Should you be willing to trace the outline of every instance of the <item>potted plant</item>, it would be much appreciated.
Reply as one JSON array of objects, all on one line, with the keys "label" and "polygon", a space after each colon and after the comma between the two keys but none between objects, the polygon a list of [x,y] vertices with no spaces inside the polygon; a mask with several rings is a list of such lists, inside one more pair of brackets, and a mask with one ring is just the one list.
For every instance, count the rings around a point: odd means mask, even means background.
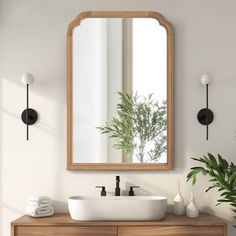
[{"label": "potted plant", "polygon": [[217,157],[213,156],[213,155],[209,153],[198,158],[191,158],[194,160],[199,162],[203,164],[203,166],[192,167],[190,171],[187,176],[187,181],[192,180],[193,185],[196,183],[197,175],[201,173],[202,174],[210,177],[209,182],[211,183],[206,192],[216,187],[220,193],[219,199],[217,201],[217,205],[224,203],[228,203],[232,206],[232,210],[235,218],[236,218],[236,167],[233,162],[229,163],[223,158],[218,154]]}]

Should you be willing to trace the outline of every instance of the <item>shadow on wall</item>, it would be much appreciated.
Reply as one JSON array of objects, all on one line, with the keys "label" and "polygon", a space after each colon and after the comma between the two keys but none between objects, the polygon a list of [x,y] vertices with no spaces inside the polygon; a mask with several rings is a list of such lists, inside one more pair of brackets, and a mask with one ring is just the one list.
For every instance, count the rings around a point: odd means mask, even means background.
[{"label": "shadow on wall", "polygon": [[53,202],[52,204],[54,209],[56,209],[56,212],[60,213],[69,212],[68,206],[67,202],[57,201],[53,201]]},{"label": "shadow on wall", "polygon": [[[9,117],[15,120],[17,125],[21,125],[21,109],[24,108],[25,89],[23,85],[19,83],[20,79],[13,74],[5,73],[4,77],[0,77],[0,95],[1,93],[0,102],[0,131],[1,129],[0,138],[0,234],[9,229],[8,224],[6,224],[7,218],[6,211],[12,219],[12,220],[18,216],[24,214],[24,212],[20,211],[17,207],[11,206],[11,202],[6,202],[4,197],[7,193],[3,193],[4,187],[7,188],[7,179],[3,175],[3,161],[7,158],[6,154],[7,148],[5,144],[3,148],[3,142],[7,137],[6,131],[3,133],[3,124],[5,124],[5,116]],[[44,112],[46,110],[41,110],[45,103],[49,100],[53,110],[52,112],[53,118],[48,120],[44,114],[44,123],[39,119],[34,129],[39,131],[44,134],[46,138],[52,139],[55,146],[53,155],[57,160],[58,167],[52,176],[55,176],[55,180],[52,186],[55,190],[53,194],[52,198],[57,198],[58,192],[59,194],[61,190],[60,172],[65,155],[59,147],[65,146],[66,134],[66,130],[64,122],[65,104],[60,101],[56,101],[57,96],[53,98],[47,97],[43,97],[43,95],[37,93],[33,90],[30,90],[30,94],[35,98],[31,100],[41,101],[35,105],[40,108],[38,109],[39,114]],[[57,208],[62,212],[68,212],[67,205],[60,203],[56,204]],[[18,92],[17,96],[7,91],[13,86]],[[5,101],[9,101],[9,107],[6,106]],[[29,154],[33,151],[32,148],[27,151]],[[32,105],[34,106],[36,101],[32,101]],[[54,118],[56,112],[57,119]],[[13,135],[11,130],[9,135]],[[21,147],[22,151],[24,151],[24,147]],[[11,79],[15,77],[15,81]],[[23,133],[21,137],[25,137]],[[64,165],[62,169],[66,169]],[[22,100],[17,102],[17,99]],[[21,153],[16,154],[21,156]],[[25,194],[23,191],[21,195]],[[52,162],[56,161],[51,159]]]}]

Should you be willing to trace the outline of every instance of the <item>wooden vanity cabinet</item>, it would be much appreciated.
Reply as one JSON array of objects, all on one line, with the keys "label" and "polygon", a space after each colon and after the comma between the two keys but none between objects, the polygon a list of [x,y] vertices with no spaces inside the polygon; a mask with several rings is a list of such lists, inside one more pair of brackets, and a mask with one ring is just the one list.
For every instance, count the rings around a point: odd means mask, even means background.
[{"label": "wooden vanity cabinet", "polygon": [[225,235],[223,227],[209,227],[189,226],[165,226],[163,227],[120,227],[118,231],[118,235],[121,236],[201,236],[221,236]]},{"label": "wooden vanity cabinet", "polygon": [[45,235],[52,236],[80,236],[80,235],[87,236],[116,236],[117,234],[117,228],[115,227],[85,227],[65,226],[33,226],[31,227],[25,226],[21,227],[18,227],[15,232],[15,235],[20,236],[47,236]]},{"label": "wooden vanity cabinet", "polygon": [[227,225],[225,221],[217,217],[206,214],[203,214],[198,218],[193,219],[185,217],[179,217],[169,214],[165,218],[164,220],[158,221],[75,221],[70,218],[69,214],[56,214],[52,217],[42,218],[35,219],[27,216],[24,216],[16,220],[11,223],[11,236],[227,236]]}]

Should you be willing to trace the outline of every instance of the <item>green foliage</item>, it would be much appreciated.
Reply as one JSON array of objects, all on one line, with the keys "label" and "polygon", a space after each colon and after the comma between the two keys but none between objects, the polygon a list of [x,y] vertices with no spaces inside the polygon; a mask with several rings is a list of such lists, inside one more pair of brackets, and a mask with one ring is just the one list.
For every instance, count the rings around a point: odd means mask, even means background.
[{"label": "green foliage", "polygon": [[[120,98],[120,102],[117,106],[117,117],[113,117],[110,124],[107,121],[104,127],[96,127],[100,130],[102,134],[108,134],[110,138],[114,138],[115,142],[114,147],[129,153],[135,152],[138,158],[141,163],[146,162],[157,162],[162,153],[166,151],[167,145],[166,139],[167,119],[167,112],[166,101],[164,101],[160,104],[152,99],[152,94],[146,97],[140,97],[137,93],[134,95],[123,92],[118,92]],[[144,158],[146,151],[148,158]]]},{"label": "green foliage", "polygon": [[211,184],[206,191],[207,192],[212,189],[217,188],[220,193],[220,198],[216,201],[218,202],[216,206],[222,203],[228,203],[232,206],[232,210],[234,214],[236,219],[236,166],[231,162],[230,164],[218,154],[217,158],[212,155],[213,154],[208,153],[208,154],[198,158],[191,158],[194,160],[203,163],[205,167],[192,167],[190,171],[187,176],[187,181],[192,180],[193,186],[196,182],[197,175],[200,173],[206,176],[210,177],[209,181]]}]

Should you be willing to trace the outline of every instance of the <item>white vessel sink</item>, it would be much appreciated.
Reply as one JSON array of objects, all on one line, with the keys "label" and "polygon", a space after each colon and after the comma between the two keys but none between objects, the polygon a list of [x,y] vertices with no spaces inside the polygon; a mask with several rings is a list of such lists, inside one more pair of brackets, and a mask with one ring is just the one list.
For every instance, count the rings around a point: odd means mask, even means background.
[{"label": "white vessel sink", "polygon": [[126,196],[122,196],[114,197],[116,196],[96,197],[75,196],[68,198],[69,211],[72,219],[77,220],[85,221],[106,220],[127,220],[125,221],[133,220],[137,221],[150,220],[159,220],[164,218],[166,211],[167,201],[166,197],[158,196],[131,196],[133,197]]}]

